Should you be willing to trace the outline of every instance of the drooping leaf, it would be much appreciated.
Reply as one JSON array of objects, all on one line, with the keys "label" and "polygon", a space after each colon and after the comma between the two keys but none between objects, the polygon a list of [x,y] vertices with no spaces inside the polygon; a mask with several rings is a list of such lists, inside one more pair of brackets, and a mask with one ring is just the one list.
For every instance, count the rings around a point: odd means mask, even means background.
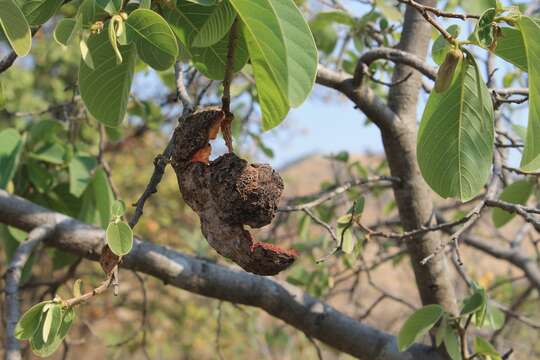
[{"label": "drooping leaf", "polygon": [[[530,181],[526,180],[519,180],[511,184],[504,189],[499,198],[500,200],[511,203],[524,205],[527,201],[531,194],[533,189],[533,185]],[[494,225],[498,228],[502,227],[514,218],[515,214],[511,213],[499,208],[494,208],[492,211],[492,218]]]},{"label": "drooping leaf", "polygon": [[437,322],[440,319],[444,312],[441,306],[436,304],[432,304],[423,307],[414,312],[404,323],[400,330],[397,338],[399,351],[404,351],[411,345],[421,336],[427,333]]},{"label": "drooping leaf", "polygon": [[92,186],[94,193],[94,197],[96,206],[99,216],[99,221],[102,227],[105,228],[109,222],[111,218],[111,213],[112,205],[114,201],[114,196],[110,187],[107,176],[105,172],[102,168],[98,168],[95,172],[93,181],[92,182]]},{"label": "drooping leaf", "polygon": [[528,59],[529,87],[529,116],[527,134],[521,162],[521,169],[526,172],[533,172],[540,169],[540,67],[534,59],[540,58],[540,43],[538,35],[540,32],[540,27],[533,19],[523,16],[518,22],[518,26],[522,34]]},{"label": "drooping leaf", "polygon": [[249,51],[251,58],[251,63],[256,81],[257,94],[262,113],[262,121],[263,129],[268,130],[280,124],[289,111],[289,107],[288,102],[272,74],[267,62],[256,43],[251,34],[246,32],[246,37]]},{"label": "drooping leaf", "polygon": [[444,198],[451,197],[456,197],[463,201],[469,200],[481,191],[491,172],[491,166],[493,147],[493,110],[489,92],[472,57],[469,53],[457,69],[453,82],[445,92],[441,93],[432,92],[425,109],[420,126],[417,145],[418,161],[424,178],[434,191]]},{"label": "drooping leaf", "polygon": [[89,112],[99,121],[108,126],[119,126],[124,119],[126,112],[129,94],[134,71],[135,61],[135,45],[119,46],[119,50],[123,57],[123,61],[120,65],[116,63],[114,51],[108,39],[107,31],[102,31],[101,34],[95,34],[89,37],[87,44],[93,59],[94,69],[90,68],[85,62],[81,62],[79,73],[79,85],[82,98]]},{"label": "drooping leaf", "polygon": [[489,356],[491,360],[500,360],[501,356],[498,352],[493,345],[483,338],[479,336],[476,336],[474,342],[474,349],[475,353],[480,354],[485,356]]},{"label": "drooping leaf", "polygon": [[227,34],[233,23],[236,16],[236,13],[234,9],[228,1],[222,1],[219,5],[215,7],[213,12],[208,16],[206,22],[201,27],[199,31],[193,40],[192,47],[207,47],[215,44]]},{"label": "drooping leaf", "polygon": [[73,37],[76,32],[77,20],[72,18],[65,18],[58,22],[53,35],[55,41],[60,45],[67,46]]},{"label": "drooping leaf", "polygon": [[[177,6],[178,7],[168,6],[161,7],[161,11],[167,21],[178,39],[182,44],[188,54],[191,58],[196,68],[204,74],[208,78],[216,80],[223,80],[227,61],[226,59],[228,51],[228,35],[226,35],[218,42],[208,47],[192,47],[194,39],[197,35],[209,16],[214,12],[213,8],[208,6],[201,6],[185,0],[179,0]],[[234,61],[233,72],[241,71],[249,58],[246,42],[242,34],[238,40]]]},{"label": "drooping leaf", "polygon": [[94,70],[94,66],[93,59],[88,47],[86,40],[82,39],[81,39],[79,43],[80,50],[81,56],[82,61],[86,64],[87,67],[93,70]]},{"label": "drooping leaf", "polygon": [[47,342],[45,342],[37,336],[31,337],[30,343],[33,353],[38,356],[43,357],[47,357],[53,354],[58,348],[67,334],[75,318],[75,313],[73,308],[61,309],[61,305],[57,304],[50,309],[60,309],[60,320],[55,332],[50,334]]},{"label": "drooping leaf", "polygon": [[356,239],[350,228],[343,233],[342,243],[341,244],[341,249],[344,253],[348,254],[352,253],[356,244]]},{"label": "drooping leaf", "polygon": [[61,305],[57,304],[49,304],[51,305],[47,310],[43,309],[44,313],[43,317],[44,317],[43,321],[41,334],[37,333],[36,334],[37,337],[42,336],[43,343],[46,344],[55,336],[60,326],[62,313],[61,310]]},{"label": "drooping leaf", "polygon": [[63,3],[63,0],[30,0],[23,3],[22,10],[30,26],[35,26],[40,25],[44,23],[49,19],[59,10]]},{"label": "drooping leaf", "polygon": [[50,302],[46,301],[34,305],[22,315],[17,324],[15,328],[14,333],[15,337],[20,340],[26,340],[31,338],[39,327],[40,322],[43,312],[43,307]]},{"label": "drooping leaf", "polygon": [[458,335],[455,330],[451,328],[447,328],[445,335],[444,341],[445,347],[449,355],[452,360],[462,360],[462,358]]},{"label": "drooping leaf", "polygon": [[106,232],[106,237],[107,243],[109,247],[113,253],[119,256],[125,255],[129,253],[132,247],[133,243],[133,233],[130,227],[126,223],[122,222],[111,222],[108,226]]},{"label": "drooping leaf", "polygon": [[60,165],[64,163],[64,159],[66,154],[65,148],[59,143],[55,142],[56,143],[50,143],[43,146],[38,149],[30,154],[31,158],[47,162],[53,164]]},{"label": "drooping leaf", "polygon": [[497,39],[497,45],[494,51],[495,54],[503,59],[519,68],[521,70],[526,72],[528,71],[527,56],[523,38],[520,30],[509,27],[502,27],[500,36]]},{"label": "drooping leaf", "polygon": [[250,34],[251,48],[256,47],[259,55],[264,59],[276,83],[290,106],[296,107],[303,103],[310,93],[314,83],[317,69],[317,49],[312,35],[302,15],[292,0],[230,0],[246,27],[246,32]]},{"label": "drooping leaf", "polygon": [[22,148],[23,143],[20,135],[15,129],[9,128],[0,132],[0,189],[5,189],[12,178],[14,176],[18,161]]},{"label": "drooping leaf", "polygon": [[157,70],[165,70],[173,65],[178,55],[178,46],[173,32],[165,20],[157,13],[149,9],[137,9],[130,14],[126,22],[126,26],[127,42],[135,42],[139,57],[146,63]]},{"label": "drooping leaf", "polygon": [[0,24],[5,36],[13,49],[18,56],[26,56],[30,50],[32,42],[32,37],[29,25],[23,13],[14,0],[0,0]]}]

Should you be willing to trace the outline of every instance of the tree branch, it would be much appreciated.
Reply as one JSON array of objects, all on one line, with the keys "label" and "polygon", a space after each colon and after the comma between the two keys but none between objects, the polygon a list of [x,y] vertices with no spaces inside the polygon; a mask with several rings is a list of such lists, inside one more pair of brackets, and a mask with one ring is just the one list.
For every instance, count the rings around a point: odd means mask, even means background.
[{"label": "tree branch", "polygon": [[[334,309],[330,306],[313,298],[299,289],[286,283],[228,268],[179,253],[169,248],[136,239],[132,252],[122,259],[124,267],[149,274],[173,286],[205,296],[260,308],[311,336],[337,349],[362,359],[397,360],[443,360],[444,358],[428,346],[416,344],[403,353],[397,351],[395,337],[358,322]],[[0,222],[28,231],[43,225],[54,226],[54,234],[47,239],[46,244],[94,260],[99,258],[102,246],[103,230],[82,223],[74,219],[47,209],[4,191],[0,189]]]},{"label": "tree branch", "polygon": [[14,334],[15,327],[20,317],[20,311],[19,296],[18,292],[23,268],[30,256],[34,248],[42,241],[52,233],[52,226],[45,224],[33,228],[30,232],[27,240],[22,243],[16,250],[5,274],[5,309],[6,331],[6,347],[5,360],[21,360],[21,356],[19,343]]}]

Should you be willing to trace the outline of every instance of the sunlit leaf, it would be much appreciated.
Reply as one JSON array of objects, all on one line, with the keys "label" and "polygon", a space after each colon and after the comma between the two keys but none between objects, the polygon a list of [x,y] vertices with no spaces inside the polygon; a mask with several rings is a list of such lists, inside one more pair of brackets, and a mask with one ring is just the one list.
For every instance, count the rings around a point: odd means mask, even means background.
[{"label": "sunlit leaf", "polygon": [[109,247],[113,253],[119,256],[125,255],[129,253],[132,247],[133,243],[133,233],[130,227],[126,223],[122,222],[111,222],[108,226],[106,232],[106,237],[107,243]]},{"label": "sunlit leaf", "polygon": [[427,333],[437,322],[443,314],[443,310],[441,306],[436,304],[428,305],[414,312],[404,323],[400,330],[397,338],[399,351],[404,351],[411,345],[421,336]]},{"label": "sunlit leaf", "polygon": [[29,25],[23,13],[14,0],[0,0],[0,24],[4,34],[13,49],[18,56],[24,56],[29,53],[32,43],[32,37]]}]

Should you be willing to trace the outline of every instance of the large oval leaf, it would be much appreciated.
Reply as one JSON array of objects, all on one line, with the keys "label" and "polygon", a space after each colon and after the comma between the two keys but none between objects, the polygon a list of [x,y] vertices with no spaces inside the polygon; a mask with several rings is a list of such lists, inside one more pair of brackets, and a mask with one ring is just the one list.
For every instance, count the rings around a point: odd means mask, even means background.
[{"label": "large oval leaf", "polygon": [[[533,186],[531,182],[527,180],[520,180],[514,182],[504,189],[499,198],[500,200],[511,203],[518,204],[525,204],[529,198],[533,190]],[[498,228],[502,227],[515,217],[515,214],[511,213],[499,208],[494,208],[492,211],[492,218],[494,225]]]},{"label": "large oval leaf", "polygon": [[24,56],[28,54],[30,50],[32,42],[32,37],[29,25],[22,11],[13,0],[0,0],[0,24],[7,39],[15,52],[19,56]]},{"label": "large oval leaf", "polygon": [[193,41],[192,47],[205,47],[213,45],[223,38],[228,32],[232,25],[236,16],[236,13],[234,9],[228,1],[222,1],[217,7],[213,8],[214,10],[207,18],[206,22],[202,26]]},{"label": "large oval leaf", "polygon": [[430,96],[423,115],[419,131],[417,149],[418,160],[423,177],[435,192],[444,198],[451,197],[456,197],[463,201],[469,200],[480,192],[490,175],[493,150],[493,110],[489,92],[471,55],[469,53],[458,67],[452,83],[446,91],[441,93],[432,92]]},{"label": "large oval leaf", "polygon": [[399,331],[397,339],[399,351],[404,351],[415,342],[415,340],[429,331],[437,322],[443,314],[443,310],[441,306],[436,304],[428,305],[414,312],[406,321]]},{"label": "large oval leaf", "polygon": [[296,107],[303,103],[310,93],[314,83],[317,69],[317,51],[315,43],[308,26],[293,0],[230,0],[251,35],[258,50],[265,60],[277,84],[284,94],[290,106]]},{"label": "large oval leaf", "polygon": [[117,126],[122,122],[125,117],[129,94],[134,71],[135,59],[135,45],[119,46],[119,50],[123,58],[123,62],[117,65],[115,54],[107,35],[108,31],[105,29],[99,34],[95,34],[89,37],[87,44],[93,60],[94,69],[90,68],[85,62],[81,61],[79,73],[79,83],[81,96],[89,112],[99,121],[109,126]]},{"label": "large oval leaf", "polygon": [[35,26],[40,25],[44,23],[55,14],[62,5],[64,0],[29,0],[31,1],[26,1],[22,7],[22,10],[30,26]]},{"label": "large oval leaf", "polygon": [[[32,337],[30,342],[32,350],[34,354],[43,357],[47,357],[53,354],[58,348],[67,334],[75,318],[75,313],[73,308],[61,309],[61,305],[57,304],[54,305],[54,311],[60,312],[59,322],[55,332],[50,334],[48,340],[45,342],[36,334]],[[53,311],[52,307],[50,311]]]},{"label": "large oval leaf", "polygon": [[[209,17],[215,11],[214,7],[198,5],[184,0],[179,0],[176,8],[165,3],[161,9],[164,16],[167,21],[191,58],[196,68],[209,78],[216,80],[223,80],[225,72],[226,60],[228,49],[228,36],[223,37],[219,42],[207,47],[192,47],[194,40]],[[243,36],[240,36],[235,53],[233,72],[241,70],[246,63],[248,58],[247,46]]]},{"label": "large oval leaf", "polygon": [[523,17],[518,21],[518,25],[521,31],[525,45],[528,62],[529,84],[529,115],[527,133],[523,155],[521,161],[521,169],[526,172],[533,172],[540,169],[540,67],[536,60],[540,58],[540,40],[539,42],[540,26],[529,17]]},{"label": "large oval leaf", "polygon": [[146,63],[157,70],[165,70],[173,65],[178,55],[178,46],[174,34],[168,24],[160,15],[153,11],[148,9],[137,9],[130,14],[126,22],[127,40],[136,44],[139,57]]}]

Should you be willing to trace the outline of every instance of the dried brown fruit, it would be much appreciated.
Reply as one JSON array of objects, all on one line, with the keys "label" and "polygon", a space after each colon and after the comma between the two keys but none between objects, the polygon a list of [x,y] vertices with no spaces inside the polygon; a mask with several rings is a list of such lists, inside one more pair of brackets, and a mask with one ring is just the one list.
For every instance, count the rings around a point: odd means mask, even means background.
[{"label": "dried brown fruit", "polygon": [[243,226],[259,227],[269,224],[274,218],[283,189],[283,182],[279,174],[268,165],[251,164],[232,153],[226,154],[211,162],[207,161],[210,150],[209,140],[215,136],[225,117],[223,112],[210,109],[197,112],[181,122],[175,131],[175,145],[172,162],[184,200],[200,217],[202,231],[209,244],[221,255],[230,259],[247,271],[261,275],[274,275],[285,269],[294,262],[296,255],[295,251],[282,249],[271,244],[256,242]]}]

